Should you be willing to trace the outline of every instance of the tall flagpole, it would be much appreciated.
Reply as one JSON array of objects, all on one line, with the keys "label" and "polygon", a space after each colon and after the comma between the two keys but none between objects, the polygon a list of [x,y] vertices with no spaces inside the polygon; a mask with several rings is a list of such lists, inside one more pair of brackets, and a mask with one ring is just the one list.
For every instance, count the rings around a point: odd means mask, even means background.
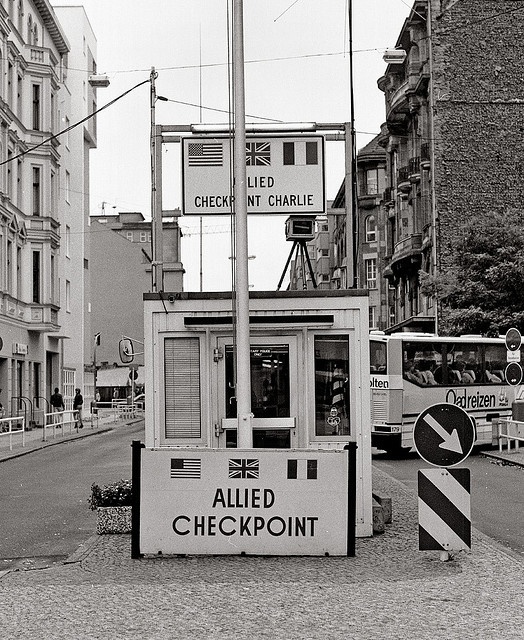
[{"label": "tall flagpole", "polygon": [[233,21],[233,75],[235,120],[234,143],[234,194],[236,235],[235,239],[236,255],[235,269],[236,273],[236,297],[237,343],[236,351],[237,363],[236,396],[237,400],[237,448],[252,448],[252,429],[251,396],[249,315],[248,245],[246,163],[245,102],[244,71],[243,0],[234,0]]}]

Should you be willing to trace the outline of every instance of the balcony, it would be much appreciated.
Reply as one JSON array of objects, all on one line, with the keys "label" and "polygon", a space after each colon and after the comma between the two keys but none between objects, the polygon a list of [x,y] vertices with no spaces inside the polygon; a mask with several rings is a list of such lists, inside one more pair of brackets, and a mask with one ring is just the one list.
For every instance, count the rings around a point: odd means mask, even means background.
[{"label": "balcony", "polygon": [[392,187],[388,187],[384,190],[383,195],[383,202],[385,206],[394,203],[394,193]]},{"label": "balcony", "polygon": [[409,180],[413,183],[420,181],[421,173],[421,164],[420,157],[413,157],[410,158],[408,167],[409,171]]},{"label": "balcony", "polygon": [[24,328],[31,331],[44,332],[54,332],[59,330],[58,319],[58,307],[55,305],[33,303],[29,304],[16,299],[9,295],[4,294],[0,299],[0,317],[8,317],[21,323]]},{"label": "balcony", "polygon": [[426,170],[430,169],[431,164],[430,151],[430,147],[429,143],[421,143],[421,148],[420,163],[421,169]]},{"label": "balcony", "polygon": [[408,265],[414,265],[418,268],[422,251],[422,236],[421,232],[416,234],[412,234],[404,237],[395,244],[393,254],[391,258],[390,266],[394,271],[399,270],[407,270]]},{"label": "balcony", "polygon": [[397,176],[397,189],[402,192],[409,192],[410,188],[411,188],[411,184],[409,176],[410,175],[409,170],[409,166],[405,166],[398,169]]}]

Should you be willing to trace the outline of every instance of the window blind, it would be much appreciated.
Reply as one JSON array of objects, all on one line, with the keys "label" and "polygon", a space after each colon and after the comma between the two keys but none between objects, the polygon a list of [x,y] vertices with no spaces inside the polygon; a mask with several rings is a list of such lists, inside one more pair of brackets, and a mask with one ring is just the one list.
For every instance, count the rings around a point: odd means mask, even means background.
[{"label": "window blind", "polygon": [[164,360],[165,382],[165,438],[201,438],[200,383],[200,358],[199,339],[195,337],[188,338],[169,338],[165,340]]}]

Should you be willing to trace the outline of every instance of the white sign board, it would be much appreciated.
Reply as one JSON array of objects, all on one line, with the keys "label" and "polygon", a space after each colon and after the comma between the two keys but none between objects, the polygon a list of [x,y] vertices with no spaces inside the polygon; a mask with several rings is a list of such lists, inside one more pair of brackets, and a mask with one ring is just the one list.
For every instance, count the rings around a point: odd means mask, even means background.
[{"label": "white sign board", "polygon": [[[246,136],[247,209],[249,214],[271,214],[288,215],[325,213],[324,144],[324,138],[315,134],[290,137],[277,136],[273,137]],[[230,187],[232,183],[232,171],[233,141],[224,136],[213,137],[208,135],[182,138],[182,206],[184,215],[230,215],[233,203]]]},{"label": "white sign board", "polygon": [[348,490],[348,451],[203,449],[142,450],[142,452],[140,512],[140,552],[144,554],[208,554],[305,555],[348,555],[348,516],[350,512]]}]

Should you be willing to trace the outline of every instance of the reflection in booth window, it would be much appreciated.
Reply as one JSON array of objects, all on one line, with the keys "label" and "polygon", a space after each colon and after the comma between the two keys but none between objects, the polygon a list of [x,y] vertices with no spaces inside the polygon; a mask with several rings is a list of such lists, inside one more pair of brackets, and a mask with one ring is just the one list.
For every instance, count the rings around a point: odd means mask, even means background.
[{"label": "reflection in booth window", "polygon": [[[264,345],[262,346],[251,346],[250,352],[251,374],[251,410],[255,418],[290,417],[289,355],[289,345]],[[236,392],[234,382],[234,351],[232,346],[226,346],[226,418],[237,418]]]},{"label": "reflection in booth window", "polygon": [[349,340],[347,335],[327,335],[323,336],[315,336],[315,436],[346,436],[350,435],[349,412]]}]

